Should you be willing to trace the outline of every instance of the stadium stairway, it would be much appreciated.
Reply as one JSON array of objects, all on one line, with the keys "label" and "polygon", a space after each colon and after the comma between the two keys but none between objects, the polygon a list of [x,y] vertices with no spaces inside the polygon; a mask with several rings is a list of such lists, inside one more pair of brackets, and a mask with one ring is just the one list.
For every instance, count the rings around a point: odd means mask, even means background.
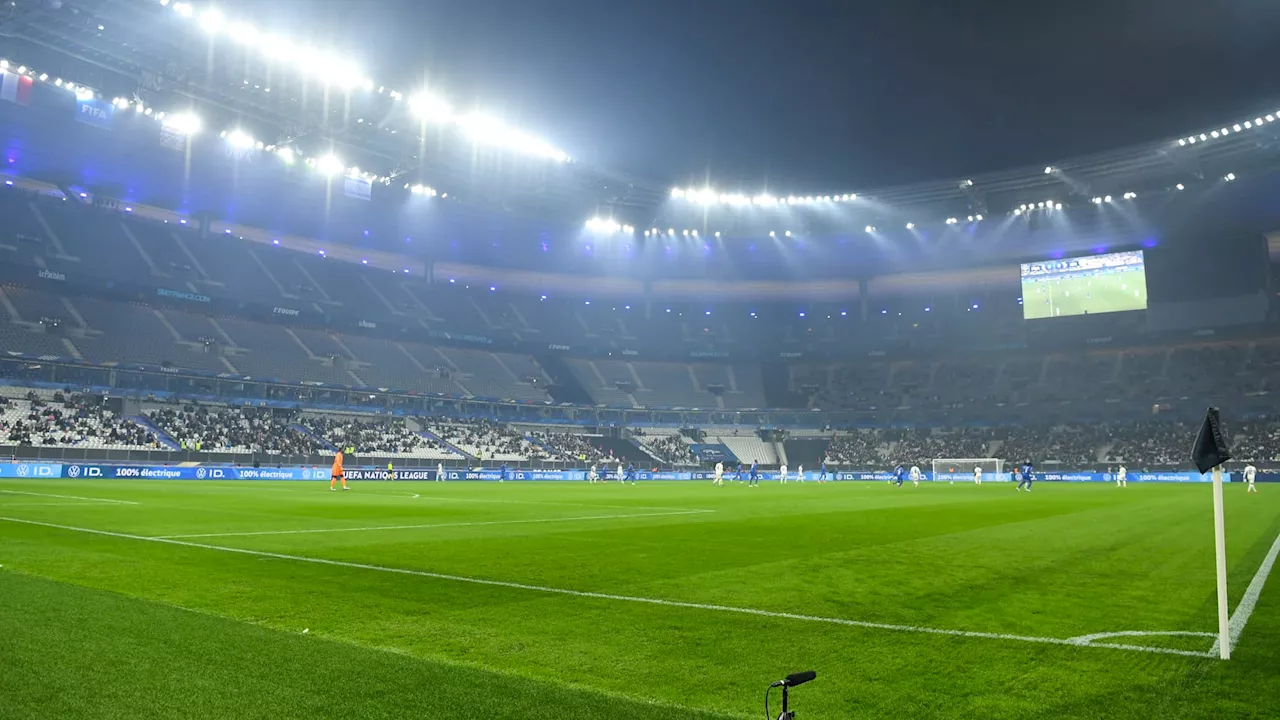
[{"label": "stadium stairway", "polygon": [[142,427],[152,434],[158,441],[168,449],[172,451],[177,451],[181,450],[181,444],[166,432],[161,429],[144,416],[140,415],[133,415],[126,419]]},{"label": "stadium stairway", "polygon": [[633,436],[629,438],[629,442],[635,446],[641,452],[648,456],[650,462],[656,465],[663,463],[662,459],[655,454],[652,449],[640,441],[638,437]]},{"label": "stadium stairway", "polygon": [[523,437],[524,440],[541,449],[554,458],[559,458],[563,455],[560,450],[530,434],[526,433]]},{"label": "stadium stairway", "polygon": [[592,406],[597,404],[588,391],[578,380],[562,357],[553,355],[537,355],[534,360],[544,369],[553,384],[546,391],[556,403],[569,403],[582,406]]},{"label": "stadium stairway", "polygon": [[[294,423],[289,425],[290,429],[304,436],[310,438],[321,446],[332,452],[336,452],[337,447],[326,439],[318,435],[303,425]],[[359,454],[360,448],[355,448],[356,453]]]},{"label": "stadium stairway", "polygon": [[480,462],[479,458],[474,455],[447,441],[441,437],[430,431],[423,429],[417,431],[419,435],[432,441],[464,458],[471,463],[476,463]]}]

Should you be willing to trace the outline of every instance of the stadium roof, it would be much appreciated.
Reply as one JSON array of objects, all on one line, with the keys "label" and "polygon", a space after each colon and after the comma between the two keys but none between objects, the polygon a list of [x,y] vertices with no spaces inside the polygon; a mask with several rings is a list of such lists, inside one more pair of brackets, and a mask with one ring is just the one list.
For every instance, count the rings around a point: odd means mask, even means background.
[{"label": "stadium roof", "polygon": [[0,11],[0,26],[16,43],[8,61],[39,81],[74,84],[75,92],[110,98],[120,107],[151,114],[177,132],[213,132],[235,146],[275,153],[282,162],[305,162],[321,173],[353,173],[429,195],[460,187],[533,212],[581,212],[582,207],[595,207],[594,229],[669,228],[713,233],[731,223],[707,223],[709,215],[784,209],[794,213],[798,231],[809,212],[816,227],[840,225],[845,231],[962,222],[1088,203],[1175,192],[1196,184],[1223,183],[1248,173],[1270,172],[1278,161],[1277,107],[1163,140],[1011,170],[892,187],[833,190],[832,194],[795,196],[784,188],[669,188],[610,169],[583,166],[554,144],[478,111],[464,110],[426,88],[393,88],[380,83],[374,70],[360,67],[333,49],[308,47],[256,28],[251,19],[225,16],[213,6],[168,0],[15,0]]}]

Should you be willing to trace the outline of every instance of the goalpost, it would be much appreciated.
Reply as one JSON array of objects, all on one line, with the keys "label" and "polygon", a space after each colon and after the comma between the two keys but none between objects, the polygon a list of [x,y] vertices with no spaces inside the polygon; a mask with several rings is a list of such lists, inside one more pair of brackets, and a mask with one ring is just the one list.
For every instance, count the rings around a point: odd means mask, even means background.
[{"label": "goalpost", "polygon": [[993,458],[939,458],[932,461],[932,481],[963,482],[973,483],[975,479],[974,468],[981,468],[983,482],[991,481],[995,482],[1008,480],[1004,473],[1004,460]]}]

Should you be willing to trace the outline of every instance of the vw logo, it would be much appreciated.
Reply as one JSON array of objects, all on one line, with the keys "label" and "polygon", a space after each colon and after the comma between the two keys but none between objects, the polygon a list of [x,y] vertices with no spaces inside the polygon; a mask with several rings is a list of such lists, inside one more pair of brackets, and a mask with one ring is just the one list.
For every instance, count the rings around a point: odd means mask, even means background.
[{"label": "vw logo", "polygon": [[19,464],[17,467],[17,473],[19,477],[26,477],[30,475],[30,466],[26,464]]},{"label": "vw logo", "polygon": [[196,475],[197,479],[204,479],[207,474],[207,470],[202,467],[196,469]]},{"label": "vw logo", "polygon": [[80,476],[81,472],[81,467],[77,465],[71,465],[68,469],[68,476],[72,478],[76,478]]}]

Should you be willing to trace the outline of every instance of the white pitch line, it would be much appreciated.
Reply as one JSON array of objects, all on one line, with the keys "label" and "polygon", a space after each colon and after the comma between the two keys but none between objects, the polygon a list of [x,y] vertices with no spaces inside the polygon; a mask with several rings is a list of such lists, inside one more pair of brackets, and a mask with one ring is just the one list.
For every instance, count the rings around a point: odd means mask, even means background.
[{"label": "white pitch line", "polygon": [[583,598],[626,602],[779,619],[784,619],[843,626],[970,638],[989,639],[1086,648],[1126,650],[1202,658],[1217,656],[1212,653],[1165,648],[1115,644],[1083,645],[1070,639],[920,627],[836,618],[672,600],[574,590],[384,566],[199,543],[162,537],[143,536],[0,516],[2,521],[112,537],[299,562],[420,577],[479,585]]},{"label": "white pitch line", "polygon": [[141,503],[132,501],[65,495],[0,489],[0,493],[66,499],[116,504],[137,505]]},{"label": "white pitch line", "polygon": [[437,528],[566,522],[689,515],[716,512],[711,510],[687,510],[681,511],[654,513],[639,513],[533,519],[422,524],[386,526],[306,529],[186,534],[162,536],[156,538],[164,539],[251,536],[309,534],[390,530],[403,530]]},{"label": "white pitch line", "polygon": [[[1280,536],[1277,537],[1230,618],[1228,623],[1230,648],[1234,649],[1248,622],[1270,573],[1280,553]],[[1220,648],[1220,638],[1215,640],[1210,652],[1214,657],[1218,656]]]},{"label": "white pitch line", "polygon": [[12,503],[8,502],[0,503],[0,508],[6,509],[17,507],[82,507],[91,506],[104,507],[99,501],[70,502],[54,501],[48,502],[22,502]]}]

